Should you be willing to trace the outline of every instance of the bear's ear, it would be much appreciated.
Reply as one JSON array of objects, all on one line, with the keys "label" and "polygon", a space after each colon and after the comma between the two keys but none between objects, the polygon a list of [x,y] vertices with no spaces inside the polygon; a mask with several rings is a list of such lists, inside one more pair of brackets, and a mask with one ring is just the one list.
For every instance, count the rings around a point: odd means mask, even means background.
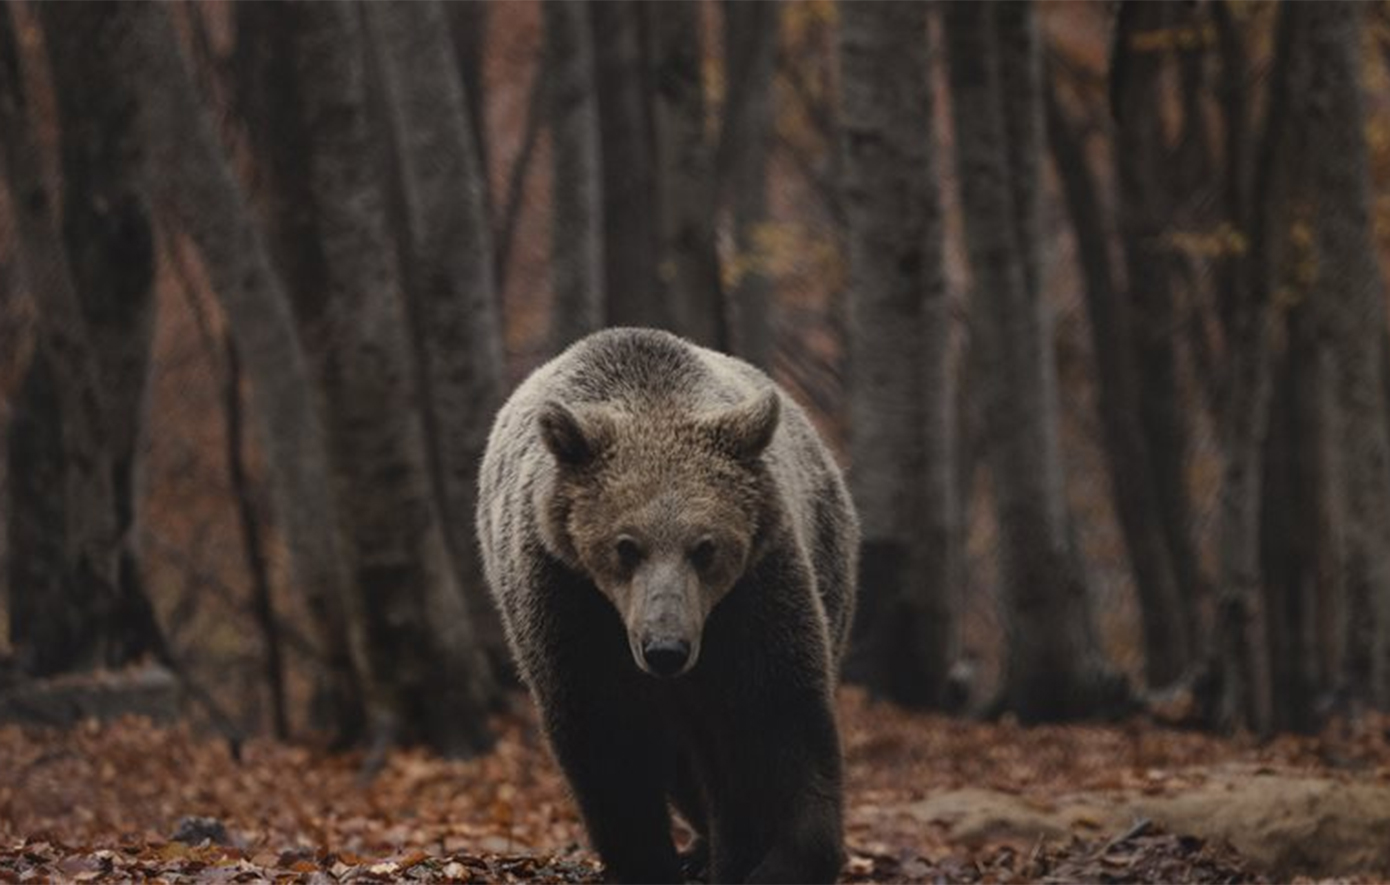
[{"label": "bear's ear", "polygon": [[560,465],[576,467],[587,465],[596,457],[602,445],[603,429],[596,416],[588,421],[560,402],[550,400],[541,407],[537,420],[541,439]]},{"label": "bear's ear", "polygon": [[780,399],[775,389],[769,388],[750,399],[707,420],[707,424],[717,447],[736,459],[753,459],[762,454],[772,440],[778,425],[780,414]]}]

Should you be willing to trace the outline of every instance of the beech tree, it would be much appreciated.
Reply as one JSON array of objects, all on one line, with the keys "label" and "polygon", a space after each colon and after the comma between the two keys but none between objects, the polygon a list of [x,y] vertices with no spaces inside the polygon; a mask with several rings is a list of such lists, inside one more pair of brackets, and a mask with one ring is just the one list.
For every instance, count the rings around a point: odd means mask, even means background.
[{"label": "beech tree", "polygon": [[1314,223],[1315,275],[1310,296],[1331,335],[1336,397],[1335,436],[1343,446],[1338,465],[1343,511],[1340,575],[1346,583],[1347,655],[1343,677],[1353,695],[1369,698],[1382,707],[1390,706],[1390,435],[1387,431],[1387,393],[1382,372],[1386,330],[1385,290],[1374,237],[1370,174],[1360,82],[1363,8],[1351,2],[1333,2],[1300,9],[1302,20],[1296,39],[1303,41],[1309,66],[1305,114],[1299,121],[1306,129],[1308,189]]},{"label": "beech tree", "polygon": [[[1169,218],[1149,203],[1165,199],[1161,172],[1166,155],[1149,141],[1160,137],[1153,97],[1162,68],[1148,53],[1131,63],[1128,45],[1138,27],[1131,20],[1146,13],[1127,13],[1128,24],[1117,28],[1112,71],[1113,113],[1117,115],[1115,153],[1124,187],[1126,265],[1123,276],[1111,258],[1110,231],[1117,225],[1106,211],[1100,184],[1088,161],[1086,145],[1053,76],[1044,77],[1047,138],[1075,235],[1096,367],[1099,415],[1104,435],[1104,447],[1115,506],[1137,592],[1143,629],[1145,676],[1150,687],[1162,687],[1185,675],[1193,665],[1197,630],[1191,571],[1180,571],[1169,527],[1183,526],[1179,539],[1186,538],[1185,520],[1180,517],[1165,523],[1159,487],[1164,481],[1154,467],[1151,442],[1142,413],[1146,388],[1134,341],[1142,326],[1148,339],[1157,335],[1139,312],[1125,282],[1138,279],[1148,290],[1147,299],[1162,301],[1171,315],[1171,293],[1165,284],[1167,255],[1159,244]],[[1171,343],[1154,354],[1152,363],[1168,370],[1150,372],[1152,384],[1164,384],[1163,398],[1174,398]],[[1134,276],[1149,264],[1157,264],[1158,280]],[[1186,497],[1174,491],[1169,502],[1178,511]],[[1162,335],[1171,339],[1174,328],[1171,319]],[[1170,411],[1161,411],[1157,418],[1174,418]],[[1181,457],[1169,460],[1169,466],[1180,466]]]},{"label": "beech tree", "polygon": [[417,362],[425,447],[436,504],[459,586],[465,596],[476,636],[485,645],[493,669],[508,668],[508,653],[501,625],[485,584],[473,531],[477,478],[491,416],[501,404],[502,374],[501,327],[492,269],[492,247],[480,169],[461,82],[440,72],[452,71],[456,64],[446,33],[444,14],[440,4],[387,2],[364,7],[383,85],[383,104],[389,118],[402,220],[389,226],[394,234],[411,329],[410,351]]},{"label": "beech tree", "polygon": [[725,101],[715,167],[718,184],[727,205],[734,252],[731,289],[726,300],[729,345],[733,352],[765,369],[770,368],[774,352],[772,303],[774,286],[766,267],[759,233],[769,220],[768,187],[776,108],[772,99],[782,5],[775,3],[751,3],[726,0],[721,6],[724,21]]},{"label": "beech tree", "polygon": [[[1197,632],[1197,599],[1203,582],[1193,544],[1187,476],[1188,430],[1177,377],[1178,309],[1176,305],[1177,271],[1174,249],[1166,245],[1164,234],[1174,226],[1182,192],[1172,177],[1173,152],[1169,150],[1160,109],[1166,54],[1150,51],[1143,43],[1146,37],[1180,25],[1175,5],[1129,1],[1121,4],[1116,21],[1109,87],[1115,124],[1114,154],[1128,305],[1134,319],[1122,344],[1131,354],[1138,394],[1126,406],[1135,410],[1143,433],[1146,458],[1142,464],[1154,496],[1149,500],[1160,527],[1174,587],[1154,587],[1152,593],[1173,608],[1166,618],[1155,607],[1150,609],[1155,628],[1165,632],[1167,652],[1150,660],[1150,679],[1159,686],[1180,676],[1181,662],[1189,660]],[[1198,164],[1191,159],[1183,167],[1193,171]]]},{"label": "beech tree", "polygon": [[[491,742],[484,719],[494,693],[493,674],[478,642],[445,538],[438,501],[432,490],[402,283],[390,237],[382,142],[373,138],[368,95],[365,34],[355,7],[284,3],[269,10],[278,19],[266,32],[281,35],[268,48],[279,53],[294,85],[286,92],[297,103],[293,129],[260,129],[259,142],[283,139],[291,146],[266,156],[272,181],[303,188],[308,211],[278,220],[301,260],[286,270],[301,336],[313,362],[324,415],[332,483],[351,572],[346,601],[354,655],[377,739],[424,743],[455,755],[475,752]],[[281,198],[280,207],[293,213],[298,205]]]},{"label": "beech tree", "polygon": [[15,207],[21,268],[38,310],[38,338],[14,411],[9,440],[9,631],[20,668],[33,676],[123,664],[147,655],[168,656],[142,583],[137,543],[137,465],[153,319],[154,246],[150,207],[142,186],[143,143],[133,120],[141,97],[115,77],[114,58],[98,50],[124,38],[125,18],[108,6],[74,4],[39,8],[57,99],[63,187],[60,200],[49,188],[41,169],[34,111],[28,98],[10,5],[0,11],[0,140],[11,205]]},{"label": "beech tree", "polygon": [[647,82],[652,108],[661,245],[658,274],[665,299],[671,304],[675,330],[699,344],[726,350],[726,325],[722,284],[714,230],[717,189],[710,186],[714,179],[713,150],[706,136],[706,111],[701,68],[703,57],[699,3],[694,0],[670,0],[658,7],[642,6],[648,40]]},{"label": "beech tree", "polygon": [[1265,593],[1260,570],[1259,539],[1263,448],[1261,444],[1269,419],[1273,337],[1281,314],[1272,293],[1280,281],[1279,263],[1287,248],[1299,151],[1291,137],[1297,131],[1288,124],[1300,110],[1299,87],[1307,63],[1295,37],[1299,24],[1291,6],[1280,9],[1267,109],[1255,159],[1250,200],[1241,219],[1250,243],[1234,277],[1236,285],[1227,322],[1229,349],[1226,399],[1222,411],[1223,472],[1218,517],[1218,575],[1212,656],[1216,683],[1210,719],[1222,729],[1248,728],[1258,733],[1269,733],[1273,723],[1271,667]]},{"label": "beech tree", "polygon": [[[1127,693],[1122,679],[1106,663],[1099,648],[1087,580],[1071,538],[1059,444],[1058,402],[1049,310],[1041,296],[1036,207],[1039,192],[1036,159],[1042,132],[1039,78],[1041,58],[1033,5],[1022,0],[995,4],[947,3],[945,13],[955,146],[971,284],[971,330],[988,444],[987,452],[1000,535],[1002,602],[1007,638],[1002,703],[1029,721],[1086,716],[1117,708]],[[1005,126],[1005,108],[1013,115],[1027,114]],[[1000,51],[1001,34],[1008,36],[1008,53]]]},{"label": "beech tree", "polygon": [[954,544],[956,539],[953,400],[949,368],[950,319],[942,270],[942,222],[936,185],[926,7],[920,3],[860,2],[842,4],[839,52],[843,86],[841,105],[851,279],[850,324],[852,487],[862,522],[861,591],[850,674],[899,703],[925,707],[942,707],[953,653]]},{"label": "beech tree", "polygon": [[307,366],[285,292],[270,263],[267,249],[217,136],[210,115],[194,83],[166,8],[155,4],[113,4],[110,13],[115,19],[103,44],[111,62],[111,86],[140,97],[134,121],[142,148],[142,180],[153,204],[170,217],[197,248],[203,271],[221,306],[254,393],[254,414],[271,481],[276,513],[290,549],[296,581],[313,611],[324,651],[319,691],[333,731],[345,737],[357,732],[361,722],[360,694],[350,654],[342,589],[348,584],[335,526],[322,429]]},{"label": "beech tree", "polygon": [[643,6],[636,0],[596,0],[589,6],[593,46],[605,48],[596,55],[595,74],[601,147],[604,280],[607,291],[607,324],[673,328],[674,314],[663,295],[658,274],[660,218],[657,195],[653,121],[643,39]]},{"label": "beech tree", "polygon": [[549,75],[547,103],[552,142],[552,173],[551,274],[554,296],[551,315],[551,349],[555,351],[602,326],[604,317],[603,183],[593,40],[589,5],[561,0],[542,0]]}]

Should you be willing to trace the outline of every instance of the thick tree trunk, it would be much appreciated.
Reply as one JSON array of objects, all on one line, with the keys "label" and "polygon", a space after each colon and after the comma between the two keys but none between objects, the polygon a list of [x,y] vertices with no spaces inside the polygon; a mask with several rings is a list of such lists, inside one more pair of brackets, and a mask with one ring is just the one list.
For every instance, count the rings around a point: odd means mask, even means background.
[{"label": "thick tree trunk", "polygon": [[[1233,231],[1250,234],[1247,226],[1252,214],[1251,195],[1255,163],[1250,108],[1251,104],[1246,44],[1231,11],[1232,4],[1226,0],[1214,0],[1208,6],[1216,35],[1216,46],[1220,61],[1219,94],[1222,120],[1223,176],[1222,207],[1224,218]],[[1229,341],[1233,312],[1238,299],[1235,294],[1240,289],[1244,257],[1233,252],[1221,257],[1216,274],[1218,281],[1217,316],[1221,330]],[[1222,366],[1214,382],[1218,390],[1223,389],[1227,372]],[[1215,414],[1219,424],[1223,416]],[[1222,405],[1219,400],[1214,415]]]},{"label": "thick tree trunk", "polygon": [[373,136],[368,104],[365,41],[357,9],[341,5],[286,4],[268,8],[261,32],[269,36],[270,69],[280,74],[278,114],[255,119],[262,127],[254,136],[264,148],[271,181],[283,187],[272,214],[286,239],[287,265],[298,323],[322,390],[333,489],[342,506],[338,518],[351,571],[348,598],[358,668],[365,684],[377,738],[426,743],[448,753],[470,753],[490,743],[484,719],[493,690],[491,671],[475,636],[451,561],[431,484],[403,292],[387,223],[384,140]]},{"label": "thick tree trunk", "polygon": [[1067,208],[1076,234],[1095,363],[1099,411],[1104,435],[1107,464],[1117,512],[1137,590],[1143,632],[1146,676],[1151,688],[1165,685],[1181,674],[1191,661],[1184,653],[1185,626],[1173,567],[1159,514],[1147,449],[1137,415],[1138,382],[1128,342],[1132,339],[1132,321],[1128,300],[1116,287],[1107,228],[1096,183],[1087,164],[1084,147],[1068,119],[1052,86],[1047,93],[1047,132]]},{"label": "thick tree trunk", "polygon": [[1218,664],[1221,688],[1216,722],[1228,731],[1243,726],[1265,735],[1272,729],[1271,680],[1265,608],[1259,569],[1259,529],[1261,462],[1261,438],[1268,418],[1270,341],[1274,319],[1263,306],[1234,328],[1238,335],[1231,361],[1231,383],[1225,435],[1223,485],[1218,518],[1220,589],[1217,601]]},{"label": "thick tree trunk", "polygon": [[107,44],[117,79],[143,100],[137,120],[147,153],[147,185],[157,204],[164,205],[200,251],[204,270],[221,304],[251,382],[258,428],[271,475],[277,513],[284,529],[297,580],[324,632],[334,730],[348,734],[358,721],[357,691],[350,663],[342,592],[348,584],[336,532],[322,430],[308,372],[286,294],[270,265],[268,253],[217,138],[210,116],[196,91],[166,9],[158,4],[117,4],[122,23],[121,36]]},{"label": "thick tree trunk", "polygon": [[551,229],[551,261],[554,298],[551,313],[551,349],[555,352],[603,325],[604,316],[602,164],[600,150],[594,51],[589,5],[568,0],[542,0],[549,78],[547,102],[551,135],[553,210]]},{"label": "thick tree trunk", "polygon": [[727,299],[729,344],[735,354],[766,369],[770,367],[774,354],[773,314],[774,282],[766,265],[760,233],[768,221],[768,174],[776,111],[772,99],[772,85],[776,68],[781,4],[726,0],[722,5],[724,19],[725,97],[722,133],[715,165],[721,192],[729,207],[734,252],[731,290]]},{"label": "thick tree trunk", "polygon": [[1216,678],[1215,709],[1210,712],[1215,724],[1227,730],[1245,728],[1263,734],[1273,729],[1272,680],[1265,594],[1260,571],[1260,527],[1263,441],[1268,428],[1274,336],[1282,317],[1272,294],[1279,281],[1275,268],[1284,253],[1292,215],[1290,193],[1296,186],[1299,149],[1290,141],[1291,122],[1300,112],[1298,90],[1306,60],[1296,44],[1301,4],[1280,7],[1268,105],[1250,192],[1260,198],[1250,204],[1241,228],[1248,231],[1249,247],[1237,270],[1226,327],[1228,338],[1227,400],[1222,410],[1223,478],[1217,519],[1218,575],[1214,645],[1211,651]]},{"label": "thick tree trunk", "polygon": [[[1171,250],[1164,239],[1178,204],[1161,115],[1164,55],[1133,45],[1176,23],[1170,4],[1131,2],[1123,3],[1117,20],[1110,86],[1116,129],[1114,154],[1119,192],[1119,213],[1129,299],[1135,312],[1130,337],[1117,345],[1133,353],[1137,368],[1137,396],[1128,403],[1137,410],[1145,441],[1155,497],[1176,584],[1181,631],[1171,636],[1177,661],[1188,660],[1191,640],[1198,632],[1197,603],[1202,580],[1191,535],[1190,505],[1186,475],[1188,433],[1178,388],[1176,350],[1178,322],[1174,304],[1175,269]],[[1179,675],[1160,658],[1152,675],[1161,684]]]},{"label": "thick tree trunk", "polygon": [[657,193],[654,127],[645,59],[643,6],[635,0],[598,0],[588,5],[596,54],[595,80],[597,88],[601,150],[604,277],[608,298],[606,324],[674,328],[675,317],[666,299],[658,275],[660,216]]},{"label": "thick tree trunk", "polygon": [[926,6],[891,2],[841,3],[842,130],[845,155],[845,204],[849,222],[851,292],[849,333],[851,377],[852,483],[862,522],[861,597],[850,673],[899,703],[922,707],[942,707],[953,653],[953,559],[957,520],[954,405],[948,362],[951,323],[942,270],[942,220],[935,180]]},{"label": "thick tree trunk", "polygon": [[[117,37],[110,32],[120,24],[108,7],[84,3],[38,7],[53,75],[62,138],[63,234],[72,280],[82,305],[103,391],[104,443],[109,452],[116,533],[120,543],[119,596],[138,609],[141,621],[151,618],[140,576],[137,551],[137,461],[145,414],[145,393],[153,331],[155,258],[151,214],[140,176],[144,150],[133,125],[139,97],[114,86],[110,61],[92,50]],[[150,620],[141,629],[154,628]]]},{"label": "thick tree trunk", "polygon": [[10,635],[20,667],[34,675],[103,665],[119,665],[148,653],[167,654],[141,581],[135,546],[136,464],[153,316],[154,257],[149,209],[140,186],[141,143],[132,123],[138,97],[113,84],[112,59],[91,49],[121,38],[121,20],[107,7],[74,4],[40,9],[57,88],[64,188],[62,239],[42,173],[20,67],[10,7],[0,10],[0,130],[12,206],[16,209],[20,256],[39,311],[39,339],[15,411],[8,448],[10,487]]},{"label": "thick tree trunk", "polygon": [[1299,121],[1307,127],[1309,190],[1314,208],[1316,269],[1312,299],[1325,310],[1333,346],[1338,412],[1337,436],[1342,446],[1342,500],[1345,510],[1342,568],[1347,590],[1349,629],[1347,683],[1354,697],[1369,697],[1380,706],[1390,708],[1390,439],[1387,435],[1386,394],[1381,377],[1382,350],[1386,324],[1385,297],[1373,231],[1369,165],[1360,81],[1362,8],[1349,2],[1332,2],[1305,7],[1298,39],[1304,41],[1310,65],[1306,115]]},{"label": "thick tree trunk", "polygon": [[284,659],[280,625],[275,612],[262,528],[256,505],[257,498],[247,466],[241,363],[230,336],[224,336],[220,349],[224,357],[223,399],[226,428],[226,461],[231,492],[235,498],[241,539],[252,587],[252,609],[259,627],[265,655],[264,670],[266,685],[270,700],[273,735],[280,740],[286,740],[290,733],[289,718],[286,704]]},{"label": "thick tree trunk", "polygon": [[[1009,637],[1002,702],[1027,721],[1078,717],[1109,710],[1125,696],[1125,686],[1102,659],[1096,636],[1089,592],[1069,535],[1058,436],[1058,401],[1053,378],[1050,317],[1035,282],[1040,279],[1036,239],[1025,243],[1018,220],[1031,218],[1037,207],[1013,205],[1016,198],[1037,199],[1037,182],[1027,182],[1028,169],[1013,167],[1006,144],[997,16],[1001,17],[1014,53],[1019,32],[1027,35],[1027,77],[1039,77],[1036,26],[1030,4],[948,3],[945,16],[958,173],[960,177],[969,266],[972,278],[972,346],[979,347],[979,381],[1000,531],[1004,613]],[[1013,114],[1026,111],[1009,100]]]},{"label": "thick tree trunk", "polygon": [[394,232],[412,323],[428,455],[437,505],[457,578],[468,604],[474,631],[486,650],[493,669],[508,667],[509,655],[499,619],[484,583],[474,528],[477,477],[491,417],[500,405],[502,380],[502,330],[493,283],[491,233],[484,211],[481,171],[473,152],[465,101],[457,80],[439,75],[456,64],[445,34],[443,8],[436,2],[386,2],[364,7],[379,62],[400,184],[404,226]]},{"label": "thick tree trunk", "polygon": [[1318,706],[1330,686],[1320,647],[1326,635],[1325,626],[1339,599],[1338,557],[1337,452],[1333,433],[1335,402],[1330,351],[1305,289],[1287,317],[1284,349],[1274,371],[1268,434],[1264,443],[1260,538],[1269,641],[1273,724],[1276,729],[1313,733],[1321,726]]},{"label": "thick tree trunk", "polygon": [[703,60],[699,3],[694,0],[669,0],[658,7],[647,7],[648,81],[652,96],[661,238],[660,279],[673,310],[677,332],[703,346],[726,349],[725,313],[714,227],[717,192],[714,183],[712,151],[705,133],[705,103],[701,70]]},{"label": "thick tree trunk", "polygon": [[489,27],[490,4],[481,0],[467,0],[467,2],[450,2],[444,4],[449,34],[464,96],[467,104],[468,127],[473,139],[474,151],[480,173],[484,214],[490,227],[497,221],[491,185],[486,99],[487,95],[484,73],[485,69],[487,38]]}]

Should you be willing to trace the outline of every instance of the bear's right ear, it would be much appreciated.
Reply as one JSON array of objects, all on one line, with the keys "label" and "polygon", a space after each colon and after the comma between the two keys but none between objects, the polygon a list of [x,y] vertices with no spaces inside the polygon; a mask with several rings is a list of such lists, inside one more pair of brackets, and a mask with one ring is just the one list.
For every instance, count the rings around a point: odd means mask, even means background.
[{"label": "bear's right ear", "polygon": [[575,467],[587,465],[596,457],[601,446],[603,433],[598,421],[587,421],[559,401],[549,400],[542,406],[537,418],[541,439],[560,465]]}]

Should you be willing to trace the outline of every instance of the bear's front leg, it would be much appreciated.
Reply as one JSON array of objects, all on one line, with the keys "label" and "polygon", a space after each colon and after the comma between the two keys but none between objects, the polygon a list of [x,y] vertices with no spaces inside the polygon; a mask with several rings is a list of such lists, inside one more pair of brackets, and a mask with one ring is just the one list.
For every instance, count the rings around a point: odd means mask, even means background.
[{"label": "bear's front leg", "polygon": [[759,711],[747,711],[749,733],[759,738],[733,746],[719,779],[718,795],[713,799],[712,877],[713,882],[834,882],[844,861],[843,843],[841,761],[837,729],[827,698],[802,695],[766,705]]},{"label": "bear's front leg", "polygon": [[748,883],[796,883],[835,882],[843,865],[845,857],[842,844],[841,801],[838,795],[831,795],[817,787],[809,787],[802,794],[791,814],[781,828],[772,847],[746,878]]},{"label": "bear's front leg", "polygon": [[605,865],[607,877],[610,881],[652,883],[683,882],[682,868],[671,836],[671,821],[664,794],[671,762],[662,734],[631,709],[621,710],[595,700],[571,710],[553,702],[542,705],[547,732],[556,756],[574,791],[592,844]]}]

